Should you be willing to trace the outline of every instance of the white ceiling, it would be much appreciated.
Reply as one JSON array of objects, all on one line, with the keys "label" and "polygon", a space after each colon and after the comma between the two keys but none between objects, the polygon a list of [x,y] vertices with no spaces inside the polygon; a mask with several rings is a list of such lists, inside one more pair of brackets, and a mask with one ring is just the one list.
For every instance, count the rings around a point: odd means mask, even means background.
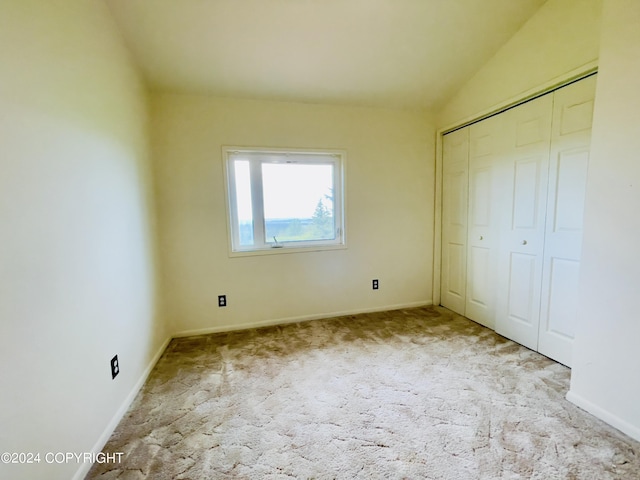
[{"label": "white ceiling", "polygon": [[106,0],[150,86],[154,89],[228,96],[322,103],[438,109],[537,11],[546,0]]}]

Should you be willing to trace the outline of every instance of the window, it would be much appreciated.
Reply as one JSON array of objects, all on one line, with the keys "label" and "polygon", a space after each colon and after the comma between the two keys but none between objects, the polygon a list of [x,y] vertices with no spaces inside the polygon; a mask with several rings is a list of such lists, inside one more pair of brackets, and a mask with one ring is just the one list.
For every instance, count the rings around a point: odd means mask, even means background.
[{"label": "window", "polygon": [[343,194],[344,190],[344,151],[303,151],[237,148],[224,148],[228,201],[228,212],[232,255],[248,252],[273,253],[287,253],[293,250],[345,248]]}]

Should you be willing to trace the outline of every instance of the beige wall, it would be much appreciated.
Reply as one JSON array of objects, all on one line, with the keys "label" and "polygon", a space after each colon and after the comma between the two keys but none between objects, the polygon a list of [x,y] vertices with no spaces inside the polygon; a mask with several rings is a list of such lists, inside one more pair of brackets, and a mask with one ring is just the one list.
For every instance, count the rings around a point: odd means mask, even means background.
[{"label": "beige wall", "polygon": [[[87,452],[107,437],[142,376],[166,337],[166,331],[156,318],[154,270],[145,124],[146,118],[144,91],[102,2],[79,0],[50,1],[32,0],[1,1],[0,33],[0,452],[41,452],[41,463],[32,465],[0,465],[0,478],[29,479],[70,478],[90,465],[45,463],[45,452]],[[109,360],[118,353],[122,372],[112,381]]]},{"label": "beige wall", "polygon": [[548,0],[532,18],[478,71],[440,112],[438,116],[438,127],[445,128],[454,126],[505,103],[515,100],[571,72],[597,60],[599,46],[601,0]]},{"label": "beige wall", "polygon": [[[165,278],[163,294],[174,332],[219,330],[312,317],[427,303],[431,302],[431,285],[428,273],[432,270],[434,129],[426,114],[420,112],[212,98],[194,95],[154,94],[152,98],[154,160],[156,164],[159,197],[161,256]],[[229,258],[222,155],[222,145],[343,149],[347,151],[346,186],[347,250]],[[217,308],[218,294],[227,294],[228,307]],[[380,290],[372,291],[370,281],[375,278],[380,279]]]},{"label": "beige wall", "polygon": [[[220,330],[265,323],[431,302],[434,208],[434,122],[425,112],[296,104],[152,93],[151,142],[157,184],[159,259],[163,266],[162,309],[170,324],[165,326],[158,318],[153,216],[147,145],[145,92],[102,2],[19,0],[3,0],[0,21],[0,282],[0,451],[89,451],[106,440],[169,333]],[[640,225],[625,213],[640,200],[637,193],[638,110],[639,11],[636,0],[605,0],[605,17],[588,198],[582,281],[584,322],[578,334],[570,399],[639,439],[640,421],[635,401],[640,395],[635,339],[640,338],[635,310],[638,262],[632,250]],[[347,250],[232,258],[228,252],[221,145],[347,149]],[[475,75],[438,116],[439,127],[449,126],[549,83],[598,59],[601,0],[551,0]],[[25,479],[80,477],[89,465],[0,465],[0,478]],[[123,371],[115,381],[109,377],[109,358],[118,353]],[[229,307],[217,308],[217,294],[227,294]],[[380,291],[371,291],[372,278],[380,278]]]},{"label": "beige wall", "polygon": [[574,363],[569,399],[640,441],[640,356],[638,345],[640,338],[639,304],[640,292],[640,256],[637,251],[640,234],[640,217],[636,214],[640,201],[640,60],[640,3],[636,0],[605,0],[603,14],[603,32],[600,56],[600,70],[597,87],[585,218],[579,319],[574,352]]}]

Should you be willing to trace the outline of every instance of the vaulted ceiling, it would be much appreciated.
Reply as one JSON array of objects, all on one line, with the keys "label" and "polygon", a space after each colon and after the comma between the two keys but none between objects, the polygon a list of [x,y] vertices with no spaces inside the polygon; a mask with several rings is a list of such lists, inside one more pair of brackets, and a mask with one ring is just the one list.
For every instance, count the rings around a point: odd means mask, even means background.
[{"label": "vaulted ceiling", "polygon": [[151,89],[226,96],[321,103],[436,109],[445,103],[539,8],[546,0],[106,0]]}]

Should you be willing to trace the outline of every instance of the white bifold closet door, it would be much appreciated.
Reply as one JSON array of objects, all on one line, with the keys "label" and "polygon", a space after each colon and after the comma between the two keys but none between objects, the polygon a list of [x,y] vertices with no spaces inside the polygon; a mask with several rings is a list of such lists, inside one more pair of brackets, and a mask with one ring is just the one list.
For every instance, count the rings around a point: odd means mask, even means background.
[{"label": "white bifold closet door", "polygon": [[467,213],[468,191],[468,166],[469,130],[465,128],[449,134],[443,138],[443,194],[442,217],[441,285],[441,304],[453,311],[465,315],[467,244]]},{"label": "white bifold closet door", "polygon": [[591,77],[555,92],[551,145],[547,202],[539,333],[537,351],[564,364],[571,366],[571,355],[576,321],[578,284],[583,230],[583,217],[590,147],[592,116],[594,103],[596,79]]},{"label": "white bifold closet door", "polygon": [[505,112],[505,127],[504,134],[507,140],[505,153],[501,157],[500,166],[501,208],[503,212],[500,231],[500,249],[498,266],[496,332],[529,348],[537,350],[544,244],[549,157],[553,95],[546,95]]},{"label": "white bifold closet door", "polygon": [[496,280],[496,269],[499,234],[500,193],[498,173],[498,166],[504,146],[504,119],[501,114],[469,126],[469,202],[468,206],[467,265],[465,316],[489,328],[495,328]]},{"label": "white bifold closet door", "polygon": [[454,132],[443,137],[443,182],[442,305],[495,330],[501,334],[567,365],[571,365],[571,353],[576,310],[583,214],[595,81],[592,76]]},{"label": "white bifold closet door", "polygon": [[490,328],[494,328],[496,267],[498,238],[498,193],[497,164],[503,141],[501,133],[504,124],[500,115],[446,135],[443,139],[443,186],[441,304],[450,309]]}]

